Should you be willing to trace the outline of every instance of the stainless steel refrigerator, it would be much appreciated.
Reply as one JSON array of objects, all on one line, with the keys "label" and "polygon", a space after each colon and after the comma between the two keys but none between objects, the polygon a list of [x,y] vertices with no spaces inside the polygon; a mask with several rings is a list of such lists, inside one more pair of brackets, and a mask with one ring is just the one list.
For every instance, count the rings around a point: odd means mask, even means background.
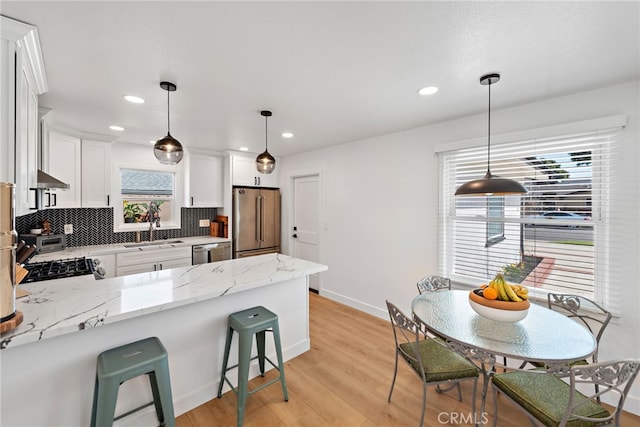
[{"label": "stainless steel refrigerator", "polygon": [[280,189],[271,189],[244,187],[234,187],[233,192],[233,258],[238,258],[276,252],[280,252]]}]

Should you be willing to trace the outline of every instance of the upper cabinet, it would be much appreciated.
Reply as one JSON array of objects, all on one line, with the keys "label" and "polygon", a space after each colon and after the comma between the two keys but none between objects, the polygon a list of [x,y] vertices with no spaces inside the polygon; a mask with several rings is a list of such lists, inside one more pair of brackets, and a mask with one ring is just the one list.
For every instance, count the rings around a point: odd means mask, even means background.
[{"label": "upper cabinet", "polygon": [[111,157],[112,147],[110,143],[82,139],[81,146],[81,203],[82,207],[107,207],[111,206],[111,199],[110,195],[111,187]]},{"label": "upper cabinet", "polygon": [[81,206],[80,198],[81,194],[80,188],[81,182],[81,142],[80,138],[70,136],[55,132],[48,132],[47,145],[47,157],[48,161],[45,171],[54,177],[70,186],[68,190],[46,190],[42,208],[43,207],[72,208]]},{"label": "upper cabinet", "polygon": [[194,152],[188,152],[188,166],[189,170],[185,204],[184,207],[223,207],[223,168],[224,166],[223,157],[219,156]]},{"label": "upper cabinet", "polygon": [[18,216],[28,213],[35,209],[35,188],[37,184],[38,154],[38,95],[47,91],[48,87],[37,28],[2,16],[1,21],[0,72],[0,87],[2,95],[0,103],[0,181],[15,183],[15,211]]},{"label": "upper cabinet", "polygon": [[232,181],[232,186],[239,186],[266,187],[278,188],[278,170],[277,163],[274,171],[270,174],[263,174],[258,172],[256,168],[256,160],[255,156],[245,155],[235,153],[231,155]]},{"label": "upper cabinet", "polygon": [[45,190],[41,208],[53,207],[58,208],[95,207],[107,207],[111,205],[110,195],[111,175],[111,144],[107,142],[94,141],[49,130],[45,130],[46,136],[43,140],[43,169],[51,175],[69,185],[70,189],[62,190]]}]

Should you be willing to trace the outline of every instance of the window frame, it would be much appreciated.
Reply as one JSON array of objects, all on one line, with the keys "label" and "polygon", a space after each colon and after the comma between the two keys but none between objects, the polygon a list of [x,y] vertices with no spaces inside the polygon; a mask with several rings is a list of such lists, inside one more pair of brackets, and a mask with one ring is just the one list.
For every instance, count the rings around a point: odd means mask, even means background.
[{"label": "window frame", "polygon": [[112,194],[114,194],[113,219],[114,232],[121,232],[144,231],[149,230],[149,223],[125,223],[123,216],[123,202],[128,196],[122,194],[121,170],[125,169],[130,170],[165,173],[170,173],[173,175],[172,216],[173,220],[165,222],[161,221],[159,230],[177,229],[181,229],[181,210],[184,191],[183,189],[184,185],[182,168],[172,165],[159,165],[157,167],[146,165],[138,165],[121,163],[114,166]]},{"label": "window frame", "polygon": [[[585,202],[591,209],[591,220],[588,226],[594,227],[594,262],[593,299],[616,314],[619,303],[619,297],[610,285],[612,267],[615,263],[610,254],[610,217],[608,211],[609,184],[612,178],[608,175],[601,179],[602,171],[594,156],[594,168],[592,172],[593,183],[591,196]],[[471,279],[453,273],[453,252],[454,238],[451,225],[455,219],[455,201],[452,204],[455,181],[454,166],[445,164],[440,157],[439,162],[440,175],[439,188],[438,239],[439,243],[438,274],[449,276],[456,284],[475,288],[486,281]],[[493,136],[492,147],[508,143],[514,143],[546,138],[559,138],[572,135],[586,133],[596,134],[614,132],[618,135],[612,139],[622,140],[627,118],[625,114],[569,123]],[[475,138],[468,140],[439,144],[434,147],[435,154],[439,155],[469,148],[483,147],[486,143],[486,138]],[[536,288],[530,288],[532,298],[546,298],[548,291]],[[609,153],[609,168],[612,168],[617,154]],[[523,218],[520,221],[520,227],[524,227],[528,220]],[[552,220],[566,223],[568,220]],[[613,153],[616,148],[609,148]],[[453,189],[450,194],[445,191]],[[596,183],[596,175],[600,181]],[[616,147],[614,142],[610,147]],[[616,174],[611,171],[606,173]]]}]

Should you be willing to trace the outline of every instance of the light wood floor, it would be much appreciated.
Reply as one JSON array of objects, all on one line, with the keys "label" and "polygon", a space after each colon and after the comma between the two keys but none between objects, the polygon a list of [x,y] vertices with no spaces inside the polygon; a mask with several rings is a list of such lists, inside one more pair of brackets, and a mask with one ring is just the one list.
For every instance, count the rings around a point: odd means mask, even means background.
[{"label": "light wood floor", "polygon": [[[314,294],[310,292],[310,324],[311,350],[285,363],[286,380],[290,399],[284,403],[279,383],[274,384],[250,396],[246,405],[244,427],[295,426],[305,427],[322,426],[366,427],[379,426],[414,426],[418,425],[421,406],[421,383],[404,362],[400,361],[397,380],[391,402],[386,402],[393,373],[394,353],[393,334],[388,322]],[[462,386],[463,402],[458,402],[456,391],[440,394],[432,387],[428,388],[425,422],[426,426],[451,425],[472,425],[469,419],[472,387],[470,383]],[[177,427],[236,426],[236,396],[230,390],[219,399],[214,399],[178,417]],[[503,399],[499,399],[499,427],[519,427],[529,425],[524,415]],[[621,426],[628,427],[640,425],[640,417],[626,413]],[[264,378],[256,378],[250,382],[250,389],[272,378],[275,370],[271,370]],[[489,425],[493,422],[493,405],[489,396],[487,408]]]}]

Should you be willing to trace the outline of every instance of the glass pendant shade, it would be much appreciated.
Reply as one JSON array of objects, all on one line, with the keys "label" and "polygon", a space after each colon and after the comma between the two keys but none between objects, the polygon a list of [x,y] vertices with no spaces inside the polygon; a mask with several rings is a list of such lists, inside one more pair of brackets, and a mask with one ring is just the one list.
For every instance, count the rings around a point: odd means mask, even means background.
[{"label": "glass pendant shade", "polygon": [[183,159],[183,148],[179,141],[172,137],[170,133],[169,92],[176,91],[177,87],[174,83],[163,81],[160,84],[161,88],[167,91],[167,123],[168,131],[166,136],[156,142],[154,146],[154,154],[156,158],[160,163],[170,165],[176,165]]},{"label": "glass pendant shade", "polygon": [[259,155],[256,159],[256,165],[258,172],[266,174],[270,174],[275,168],[276,160],[267,150]]},{"label": "glass pendant shade", "polygon": [[261,114],[265,119],[265,151],[256,157],[256,168],[259,173],[268,174],[272,173],[275,168],[276,162],[275,158],[268,152],[267,144],[268,134],[267,129],[267,124],[268,118],[272,115],[272,111],[262,110]]},{"label": "glass pendant shade", "polygon": [[180,142],[174,138],[168,133],[165,137],[157,141],[154,146],[154,154],[156,158],[161,164],[174,165],[181,161],[184,153]]},{"label": "glass pendant shade", "polygon": [[457,189],[455,193],[456,196],[461,195],[477,196],[506,195],[523,194],[527,193],[526,188],[518,182],[507,178],[501,178],[492,174],[490,170],[490,139],[491,133],[490,129],[491,121],[491,84],[496,83],[500,80],[500,74],[488,74],[480,77],[480,84],[489,86],[488,128],[487,161],[487,172],[483,178],[466,182]]}]

